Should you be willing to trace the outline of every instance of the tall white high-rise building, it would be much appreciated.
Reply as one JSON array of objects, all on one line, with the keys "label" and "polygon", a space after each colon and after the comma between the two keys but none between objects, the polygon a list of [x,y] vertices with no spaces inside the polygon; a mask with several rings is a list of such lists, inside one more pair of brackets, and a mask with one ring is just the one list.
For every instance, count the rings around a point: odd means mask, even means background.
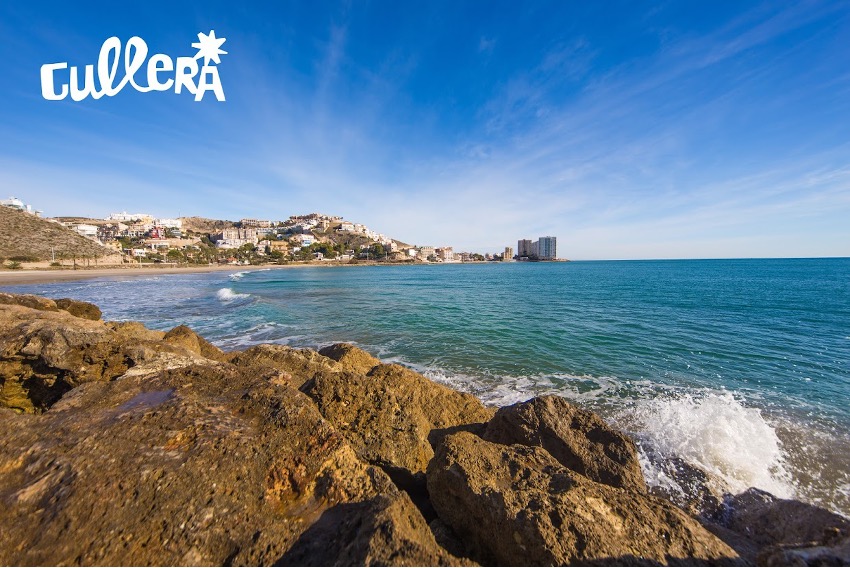
[{"label": "tall white high-rise building", "polygon": [[544,237],[540,237],[536,244],[537,244],[537,255],[540,260],[554,260],[557,258],[556,243],[556,237],[552,236],[546,236]]}]

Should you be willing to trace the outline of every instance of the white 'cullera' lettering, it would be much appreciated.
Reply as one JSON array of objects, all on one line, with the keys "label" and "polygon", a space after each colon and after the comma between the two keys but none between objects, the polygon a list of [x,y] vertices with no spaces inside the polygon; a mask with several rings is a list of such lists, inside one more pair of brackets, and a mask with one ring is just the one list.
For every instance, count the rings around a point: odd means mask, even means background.
[{"label": "white 'cullera' lettering", "polygon": [[[193,57],[177,57],[176,62],[166,54],[153,54],[148,61],[148,46],[142,38],[133,35],[122,50],[121,40],[114,36],[105,40],[100,49],[95,73],[95,65],[84,65],[81,79],[79,67],[73,66],[69,67],[67,62],[54,63],[42,65],[40,71],[42,97],[47,100],[63,100],[70,94],[72,100],[81,101],[89,97],[97,100],[104,96],[113,97],[129,83],[138,92],[163,91],[174,88],[176,94],[180,94],[184,87],[198,101],[202,100],[206,92],[212,91],[218,101],[225,101],[224,91],[216,65],[220,63],[220,56],[228,53],[221,48],[226,38],[216,38],[213,30],[208,34],[198,33],[199,42],[191,44],[199,52]],[[146,65],[147,85],[139,85],[136,80],[136,73]],[[117,82],[118,68],[123,50],[124,77]],[[63,74],[64,82],[59,78],[57,71],[68,69],[67,75]],[[199,58],[203,58],[203,65],[199,66]],[[165,75],[174,72],[173,78]]]}]

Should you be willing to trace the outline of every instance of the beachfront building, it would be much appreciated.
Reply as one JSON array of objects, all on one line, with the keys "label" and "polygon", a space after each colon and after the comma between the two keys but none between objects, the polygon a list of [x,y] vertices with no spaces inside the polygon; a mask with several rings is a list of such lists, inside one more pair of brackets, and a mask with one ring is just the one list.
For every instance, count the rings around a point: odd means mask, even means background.
[{"label": "beachfront building", "polygon": [[539,237],[537,256],[540,260],[554,260],[557,258],[556,245],[556,237],[552,236]]},{"label": "beachfront building", "polygon": [[[557,256],[556,237],[551,236],[540,237],[538,241],[533,241],[526,239],[519,240],[517,256],[521,259],[528,260],[556,260]],[[507,254],[508,248],[505,249]]]},{"label": "beachfront building", "polygon": [[504,253],[502,259],[504,261],[509,261],[513,260],[513,248],[511,247],[505,247]]}]

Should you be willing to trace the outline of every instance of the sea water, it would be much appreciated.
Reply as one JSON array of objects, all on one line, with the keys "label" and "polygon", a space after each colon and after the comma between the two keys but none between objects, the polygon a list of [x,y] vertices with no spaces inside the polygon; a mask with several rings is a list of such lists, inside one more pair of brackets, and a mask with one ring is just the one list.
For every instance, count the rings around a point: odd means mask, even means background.
[{"label": "sea water", "polygon": [[850,259],[643,261],[544,263],[507,263],[350,267],[320,267],[105,279],[13,287],[6,290],[88,300],[100,306],[108,320],[137,320],[163,330],[185,323],[225,350],[266,342],[311,347],[350,341],[383,359],[407,364],[433,379],[474,394],[487,404],[506,405],[541,394],[558,394],[601,414],[637,439],[648,482],[676,492],[678,481],[663,464],[678,457],[709,472],[726,490],[739,491],[754,485],[782,497],[794,497],[850,516]]}]

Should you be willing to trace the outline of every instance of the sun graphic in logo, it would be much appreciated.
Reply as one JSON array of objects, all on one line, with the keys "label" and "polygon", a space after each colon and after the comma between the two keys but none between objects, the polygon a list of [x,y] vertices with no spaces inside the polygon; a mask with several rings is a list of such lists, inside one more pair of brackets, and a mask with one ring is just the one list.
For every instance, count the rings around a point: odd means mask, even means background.
[{"label": "sun graphic in logo", "polygon": [[220,49],[221,45],[227,40],[224,38],[216,38],[214,29],[207,35],[202,32],[198,33],[199,42],[190,44],[192,47],[198,49],[198,53],[194,56],[194,60],[204,56],[204,65],[207,66],[210,60],[217,64],[221,63],[219,56],[228,53]]}]

